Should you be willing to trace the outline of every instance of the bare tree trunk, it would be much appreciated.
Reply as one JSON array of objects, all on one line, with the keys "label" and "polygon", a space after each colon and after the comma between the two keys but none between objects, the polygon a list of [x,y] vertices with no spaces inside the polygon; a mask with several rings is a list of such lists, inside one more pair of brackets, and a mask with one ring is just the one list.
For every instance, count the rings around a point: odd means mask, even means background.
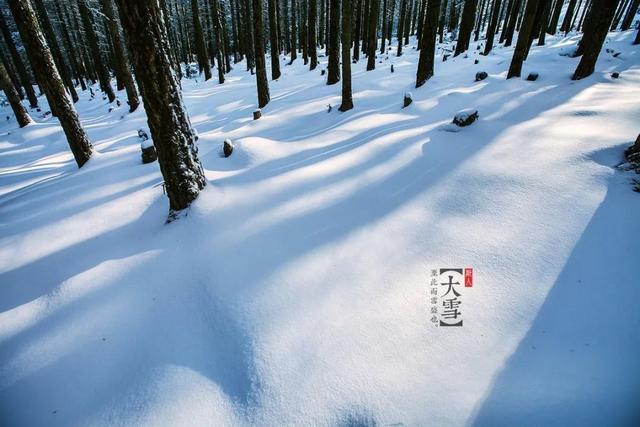
[{"label": "bare tree trunk", "polygon": [[351,45],[352,21],[352,9],[351,0],[342,0],[342,28],[341,32],[342,52],[342,101],[339,110],[344,112],[353,108],[351,78],[351,55],[350,51]]},{"label": "bare tree trunk", "polygon": [[340,47],[339,42],[339,28],[340,0],[331,0],[330,5],[330,17],[329,40],[329,44],[327,85],[331,85],[337,83],[340,79],[339,56],[339,51]]},{"label": "bare tree trunk", "polygon": [[290,65],[297,57],[297,21],[296,13],[297,5],[297,0],[291,0],[291,36],[290,34],[291,39],[290,41],[291,47],[291,54]]},{"label": "bare tree trunk", "polygon": [[628,9],[626,14],[622,22],[621,26],[621,30],[624,31],[629,29],[637,12],[638,8],[640,4],[640,0],[633,0],[633,1]]},{"label": "bare tree trunk", "polygon": [[23,105],[21,104],[21,100],[19,95],[10,79],[7,71],[3,64],[0,61],[0,87],[4,92],[11,106],[17,121],[20,127],[24,127],[30,123],[31,119]]},{"label": "bare tree trunk", "polygon": [[360,49],[360,42],[362,22],[362,12],[363,0],[358,0],[356,11],[356,16],[355,31],[354,40],[353,59],[356,63],[359,59]]},{"label": "bare tree trunk", "polygon": [[271,67],[271,74],[272,80],[277,80],[281,75],[279,59],[280,60],[278,44],[277,16],[276,13],[276,0],[268,0],[269,27],[270,39]]},{"label": "bare tree trunk", "polygon": [[66,94],[64,85],[54,63],[53,58],[45,41],[34,11],[30,3],[22,0],[8,0],[9,5],[25,48],[33,66],[37,69],[36,73],[42,78],[41,83],[50,100],[55,105],[50,105],[56,112],[78,167],[82,167],[90,158],[92,151],[92,146],[83,128],[71,101]]},{"label": "bare tree trunk", "polygon": [[548,26],[547,32],[552,35],[556,35],[560,14],[565,0],[556,0],[553,11],[551,19]]},{"label": "bare tree trunk", "polygon": [[18,52],[4,17],[4,15],[0,9],[0,30],[1,30],[17,71],[31,107],[34,108],[38,107],[38,101],[25,65]]},{"label": "bare tree trunk", "polygon": [[561,33],[562,32],[566,32],[570,31],[570,29],[572,21],[575,11],[576,1],[578,0],[570,0],[566,10],[563,22],[560,28]]},{"label": "bare tree trunk", "polygon": [[468,50],[471,34],[473,29],[477,5],[477,0],[466,0],[465,2],[461,20],[460,29],[458,40],[454,54],[456,56]]},{"label": "bare tree trunk", "polygon": [[579,80],[590,75],[594,72],[596,62],[609,29],[619,0],[593,0],[592,7],[587,28],[585,30],[581,44],[583,47],[583,53],[579,64],[572,78],[574,80]]},{"label": "bare tree trunk", "polygon": [[403,39],[403,35],[406,19],[406,6],[407,0],[401,0],[399,14],[399,18],[397,32],[397,42],[398,40],[397,56],[402,56]]},{"label": "bare tree trunk", "polygon": [[369,19],[369,40],[367,46],[368,54],[366,71],[370,71],[375,69],[376,54],[377,46],[377,27],[379,15],[379,0],[371,0],[371,9]]},{"label": "bare tree trunk", "polygon": [[211,73],[211,69],[203,33],[202,26],[199,14],[199,7],[198,0],[191,0],[192,15],[193,21],[195,45],[196,45],[196,56],[197,56],[200,73],[204,71],[205,77],[205,81],[207,81],[212,77]]},{"label": "bare tree trunk", "polygon": [[496,29],[498,22],[501,0],[494,0],[491,17],[486,37],[484,53],[485,56],[491,52],[493,45]]},{"label": "bare tree trunk", "polygon": [[531,33],[533,26],[535,17],[539,3],[539,0],[527,0],[526,8],[525,8],[522,25],[518,37],[516,46],[510,67],[508,72],[507,79],[514,77],[520,77],[521,74],[522,64],[527,55],[531,41]]},{"label": "bare tree trunk", "polygon": [[258,98],[258,104],[260,108],[266,106],[270,100],[268,81],[266,72],[265,49],[262,18],[262,0],[252,0],[253,10],[253,21],[254,45],[256,69],[256,75]]},{"label": "bare tree trunk", "polygon": [[136,79],[141,92],[154,145],[158,154],[158,160],[170,206],[169,220],[174,219],[179,211],[188,207],[206,185],[206,179],[197,154],[196,138],[183,102],[175,72],[169,57],[169,46],[158,0],[117,0],[120,12],[120,17],[134,65]]},{"label": "bare tree trunk", "polygon": [[416,88],[420,87],[429,79],[434,75],[434,61],[436,45],[437,28],[440,12],[441,0],[429,0],[426,6],[425,20],[422,32],[422,46],[419,59],[416,81]]},{"label": "bare tree trunk", "polygon": [[314,70],[316,68],[318,63],[317,54],[316,28],[317,20],[317,5],[316,0],[309,0],[308,5],[308,49],[310,60],[310,70]]}]

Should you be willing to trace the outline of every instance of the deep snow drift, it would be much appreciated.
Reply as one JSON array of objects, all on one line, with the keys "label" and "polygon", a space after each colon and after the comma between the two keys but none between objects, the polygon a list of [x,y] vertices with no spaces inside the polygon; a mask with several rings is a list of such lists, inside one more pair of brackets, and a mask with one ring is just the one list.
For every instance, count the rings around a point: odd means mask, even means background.
[{"label": "deep snow drift", "polygon": [[[340,85],[325,86],[320,66],[310,73],[299,58],[277,82],[270,82],[272,99],[257,122],[251,117],[256,105],[255,79],[239,63],[224,84],[184,79],[184,99],[199,137],[199,150],[210,184],[186,216],[167,226],[168,201],[163,194],[157,163],[142,165],[137,129],[147,127],[143,109],[129,115],[124,105],[109,113],[106,102],[83,93],[77,107],[97,151],[93,159],[78,171],[55,118],[34,117],[37,123],[19,130],[7,106],[1,111],[12,118],[0,126],[0,415],[3,425],[253,425],[402,426],[489,425],[638,425],[640,393],[640,282],[637,271],[640,261],[640,196],[631,190],[632,174],[614,169],[640,130],[640,46],[631,46],[633,32],[611,34],[606,47],[622,54],[603,51],[594,75],[578,82],[569,79],[579,60],[563,56],[580,37],[549,37],[547,47],[533,47],[520,79],[504,80],[513,49],[497,47],[487,58],[479,55],[474,42],[467,56],[437,62],[436,76],[419,89],[413,89],[418,54],[409,46],[402,57],[381,55],[375,71],[365,72],[365,60],[353,66],[354,110],[339,113]],[[473,267],[474,287],[463,289],[464,327],[438,329],[431,321],[429,283],[432,268]],[[456,111],[477,108],[480,119],[461,130],[449,125]],[[220,155],[224,138],[234,140],[235,151],[227,160]],[[402,110],[404,92],[412,91],[413,104]],[[531,70],[541,74],[535,83],[524,80]],[[475,83],[476,71],[487,71],[489,78]]]}]

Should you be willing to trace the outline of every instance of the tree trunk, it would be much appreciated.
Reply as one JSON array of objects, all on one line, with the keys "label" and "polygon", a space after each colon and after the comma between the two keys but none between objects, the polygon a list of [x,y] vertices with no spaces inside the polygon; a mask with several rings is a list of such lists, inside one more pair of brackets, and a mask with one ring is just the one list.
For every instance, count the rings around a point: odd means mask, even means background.
[{"label": "tree trunk", "polygon": [[367,45],[368,51],[367,65],[366,70],[370,71],[375,69],[376,54],[377,46],[377,27],[379,15],[379,0],[371,0],[371,9],[369,19],[369,40]]},{"label": "tree trunk", "polygon": [[359,59],[360,49],[360,39],[362,18],[362,14],[363,0],[358,0],[356,11],[356,18],[354,40],[353,59],[356,63]]},{"label": "tree trunk", "polygon": [[16,92],[21,100],[23,100],[25,96],[19,79],[16,75],[10,60],[6,55],[3,50],[0,54],[2,64],[3,64],[7,72],[9,78]]},{"label": "tree trunk", "polygon": [[94,24],[91,12],[85,0],[78,0],[78,4],[85,33],[89,42],[91,54],[96,70],[100,84],[101,89],[107,96],[110,103],[115,100],[115,94],[111,85],[111,78],[109,72],[104,63],[99,47],[97,35],[94,28]]},{"label": "tree trunk", "polygon": [[506,47],[511,46],[512,43],[518,16],[523,0],[515,0],[511,12],[508,25],[506,29],[505,40],[504,46]]},{"label": "tree trunk", "polygon": [[489,26],[487,30],[484,53],[485,56],[489,54],[492,50],[496,29],[498,22],[501,0],[494,0]]},{"label": "tree trunk", "polygon": [[440,12],[441,0],[429,0],[426,6],[425,20],[422,32],[422,46],[419,59],[416,81],[416,88],[420,87],[429,79],[434,75],[434,61],[436,45],[437,28]]},{"label": "tree trunk", "polygon": [[203,33],[202,26],[199,14],[199,7],[198,0],[191,0],[192,16],[193,19],[194,35],[196,51],[200,74],[204,71],[205,77],[205,81],[207,81],[212,77],[210,63],[208,58],[206,46]]},{"label": "tree trunk", "polygon": [[628,30],[630,27],[637,12],[638,8],[640,4],[640,0],[633,0],[633,1],[628,9],[626,14],[622,22],[621,29],[623,31]]},{"label": "tree trunk", "polygon": [[107,27],[113,43],[116,71],[120,76],[126,90],[129,107],[129,111],[132,112],[138,108],[140,102],[138,94],[130,68],[129,60],[126,55],[124,47],[118,28],[118,23],[116,19],[113,7],[112,0],[100,0],[102,11],[106,18],[107,22]]},{"label": "tree trunk", "polygon": [[342,101],[339,110],[344,112],[353,108],[351,78],[351,55],[350,51],[351,45],[352,21],[352,5],[350,0],[342,0],[342,28],[341,32],[342,52]]},{"label": "tree trunk", "polygon": [[565,14],[563,22],[559,31],[567,33],[570,29],[572,21],[573,16],[575,12],[576,0],[570,0],[567,8]]},{"label": "tree trunk", "polygon": [[30,104],[30,107],[34,108],[38,108],[38,100],[32,85],[31,80],[24,63],[18,52],[4,17],[4,15],[0,10],[0,30],[1,30],[13,61]]},{"label": "tree trunk", "polygon": [[314,70],[317,66],[318,62],[317,55],[317,42],[316,37],[317,15],[317,5],[316,0],[308,0],[308,49],[310,60],[310,70]]},{"label": "tree trunk", "polygon": [[291,56],[290,63],[291,65],[296,58],[297,60],[297,45],[296,41],[297,35],[297,22],[296,14],[297,4],[297,0],[291,0],[291,32],[290,36],[291,38],[290,42],[291,46]]},{"label": "tree trunk", "polygon": [[406,6],[407,0],[401,0],[399,12],[399,18],[397,32],[397,42],[398,40],[397,56],[402,56],[403,39],[403,35],[406,18]]},{"label": "tree trunk", "polygon": [[387,0],[383,0],[383,6],[381,15],[382,15],[381,41],[381,43],[380,54],[384,54],[386,45],[385,47],[387,28],[387,21],[386,17],[387,11]]},{"label": "tree trunk", "polygon": [[557,31],[557,28],[561,11],[564,4],[564,0],[556,0],[553,10],[552,16],[548,26],[547,32],[552,35],[555,35]]},{"label": "tree trunk", "polygon": [[584,46],[581,60],[572,78],[574,80],[578,80],[591,75],[594,71],[596,62],[609,29],[619,0],[594,0],[592,4],[591,15],[588,19],[589,23],[585,31],[581,44]]},{"label": "tree trunk", "polygon": [[521,74],[522,64],[527,55],[531,41],[531,33],[533,26],[535,17],[539,3],[539,0],[527,0],[526,8],[525,8],[522,25],[518,37],[517,43],[508,73],[507,79],[514,77],[520,77]]},{"label": "tree trunk", "polygon": [[278,44],[277,18],[276,13],[276,0],[268,0],[269,27],[270,41],[271,65],[271,76],[272,80],[277,80],[281,75],[279,59],[280,60]]},{"label": "tree trunk", "polygon": [[78,167],[82,167],[90,158],[92,151],[92,146],[82,126],[71,101],[66,94],[64,85],[54,63],[53,58],[43,36],[34,11],[30,3],[22,0],[8,0],[9,5],[25,48],[33,66],[37,69],[36,73],[42,77],[41,83],[50,100],[55,105],[50,105],[56,112]]},{"label": "tree trunk", "polygon": [[476,12],[477,4],[477,0],[466,0],[464,6],[460,26],[460,30],[456,47],[454,54],[454,58],[468,49],[471,35],[473,28]]},{"label": "tree trunk", "polygon": [[257,88],[258,96],[258,104],[260,108],[266,106],[270,100],[268,81],[266,72],[265,49],[262,15],[262,0],[252,0],[253,9],[254,43]]},{"label": "tree trunk", "polygon": [[339,42],[339,38],[340,0],[331,0],[330,5],[330,17],[329,40],[328,47],[329,51],[328,56],[328,68],[327,85],[331,85],[336,83],[340,80],[339,57],[339,51],[340,47]]},{"label": "tree trunk", "polygon": [[9,77],[8,73],[3,64],[0,61],[0,87],[4,92],[10,104],[18,123],[21,128],[27,126],[31,121],[31,119],[27,112],[21,103],[20,97]]},{"label": "tree trunk", "polygon": [[158,0],[116,0],[120,10],[120,18],[131,54],[137,80],[145,106],[150,131],[158,156],[158,160],[170,206],[169,220],[174,219],[178,211],[187,208],[207,183],[197,153],[196,138],[183,102],[178,83],[169,56],[169,46]]}]

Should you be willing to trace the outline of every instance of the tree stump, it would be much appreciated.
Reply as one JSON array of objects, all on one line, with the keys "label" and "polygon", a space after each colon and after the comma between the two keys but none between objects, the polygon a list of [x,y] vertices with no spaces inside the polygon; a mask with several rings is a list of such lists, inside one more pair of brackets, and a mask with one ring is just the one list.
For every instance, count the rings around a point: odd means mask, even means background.
[{"label": "tree stump", "polygon": [[157,160],[157,153],[152,141],[147,139],[141,142],[141,149],[142,153],[141,155],[142,159],[142,163],[145,164],[151,163]]},{"label": "tree stump", "polygon": [[475,76],[475,81],[481,81],[487,78],[488,76],[488,74],[486,72],[482,71],[478,72],[477,72]]},{"label": "tree stump", "polygon": [[538,79],[539,75],[537,72],[530,72],[526,79],[528,81],[536,81]]},{"label": "tree stump", "polygon": [[261,118],[261,110],[259,109],[257,109],[253,111],[253,119],[255,120],[259,120],[257,119]]},{"label": "tree stump", "polygon": [[231,141],[232,140],[226,139],[225,139],[223,143],[223,153],[225,158],[229,157],[232,153],[234,148],[234,146]]},{"label": "tree stump", "polygon": [[615,79],[619,78],[620,75],[619,72],[613,72],[611,75],[611,77]]},{"label": "tree stump", "polygon": [[460,127],[468,126],[477,120],[479,116],[477,110],[473,109],[467,109],[459,111],[454,117],[453,122],[454,124]]},{"label": "tree stump", "polygon": [[404,95],[403,104],[403,108],[405,108],[411,104],[412,102],[412,96],[411,92],[406,92]]}]

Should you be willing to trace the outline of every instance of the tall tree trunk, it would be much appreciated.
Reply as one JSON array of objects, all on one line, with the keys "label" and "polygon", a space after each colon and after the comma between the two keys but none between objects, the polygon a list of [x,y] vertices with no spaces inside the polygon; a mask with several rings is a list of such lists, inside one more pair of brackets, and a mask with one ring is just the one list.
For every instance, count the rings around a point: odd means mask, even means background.
[{"label": "tall tree trunk", "polygon": [[276,11],[276,0],[268,0],[269,27],[270,41],[271,65],[271,77],[273,81],[279,78],[281,74],[280,67],[280,60],[278,44],[277,16]]},{"label": "tall tree trunk", "polygon": [[330,15],[329,42],[328,47],[329,51],[328,58],[328,68],[327,85],[331,85],[336,83],[340,80],[339,55],[339,51],[340,47],[339,42],[339,38],[340,0],[331,0],[330,5]]},{"label": "tall tree trunk", "polygon": [[621,30],[624,31],[629,29],[637,12],[638,8],[640,4],[640,0],[633,0],[633,1],[630,6],[627,10],[627,12],[622,22],[621,26]]},{"label": "tall tree trunk", "polygon": [[310,60],[310,70],[314,70],[317,66],[318,63],[317,54],[316,25],[317,25],[317,5],[316,0],[308,0],[308,49]]},{"label": "tall tree trunk", "polygon": [[633,45],[637,45],[640,44],[640,27],[636,32],[636,36],[634,40]]},{"label": "tall tree trunk", "polygon": [[619,24],[623,14],[629,4],[629,0],[624,0],[621,4],[620,2],[616,12],[611,26],[610,31],[615,31]]},{"label": "tall tree trunk", "polygon": [[481,0],[480,8],[478,12],[478,16],[476,20],[474,35],[474,41],[478,42],[479,38],[479,36],[482,20],[483,22],[483,17],[485,13],[485,8],[486,8],[489,1],[487,0]]},{"label": "tall tree trunk", "polygon": [[16,75],[10,60],[6,55],[3,48],[1,54],[0,52],[1,61],[7,72],[7,74],[18,96],[21,100],[25,97],[23,89],[19,79]]},{"label": "tall tree trunk", "polygon": [[126,90],[129,107],[129,111],[132,112],[138,108],[140,102],[138,94],[131,71],[129,61],[126,55],[124,47],[118,28],[118,23],[116,19],[113,7],[112,0],[100,0],[102,11],[106,18],[107,26],[114,48],[114,60],[116,71],[120,76]]},{"label": "tall tree trunk", "polygon": [[210,64],[208,56],[201,22],[199,14],[199,7],[198,0],[191,0],[192,15],[193,21],[195,45],[196,45],[196,53],[200,74],[204,71],[205,77],[205,81],[207,81],[212,77]]},{"label": "tall tree trunk", "polygon": [[464,6],[460,26],[460,30],[454,56],[456,56],[468,50],[471,34],[473,29],[477,5],[477,0],[466,0]]},{"label": "tall tree trunk", "polygon": [[0,28],[13,61],[28,99],[31,107],[36,109],[38,106],[38,100],[32,85],[31,80],[26,67],[19,54],[16,47],[6,22],[4,15],[0,9]]},{"label": "tall tree trunk", "polygon": [[291,46],[291,54],[290,65],[297,57],[297,25],[296,11],[297,7],[297,0],[291,0],[291,32],[290,36],[291,38],[290,42]]},{"label": "tall tree trunk", "polygon": [[356,16],[355,31],[354,40],[353,59],[356,63],[359,59],[360,49],[360,39],[362,18],[362,14],[363,0],[358,0],[356,11]]},{"label": "tall tree trunk", "polygon": [[0,61],[0,87],[4,92],[10,104],[20,128],[27,126],[31,121],[31,119],[23,105],[21,104],[21,100],[19,95],[10,79],[7,71],[3,64]]},{"label": "tall tree trunk", "polygon": [[416,80],[416,88],[420,87],[429,79],[434,75],[434,61],[436,46],[437,26],[440,13],[441,0],[429,0],[426,6],[425,19],[422,34],[422,40]]},{"label": "tall tree trunk", "polygon": [[504,46],[506,47],[511,46],[519,12],[522,4],[523,0],[515,0],[509,17],[509,21],[508,25],[506,29]]},{"label": "tall tree trunk", "polygon": [[551,11],[551,0],[543,0],[544,4],[544,8],[542,11],[540,18],[540,22],[537,28],[539,40],[538,38],[538,45],[541,46],[545,45],[545,41],[547,26],[548,28],[549,15]]},{"label": "tall tree trunk", "polygon": [[258,98],[258,104],[260,108],[266,106],[270,100],[268,81],[266,72],[265,49],[262,15],[262,0],[252,0],[253,10],[254,43],[256,70],[256,75]]},{"label": "tall tree trunk", "polygon": [[496,29],[498,22],[501,0],[494,0],[492,10],[490,22],[487,31],[484,53],[485,56],[491,52],[493,45]]},{"label": "tall tree trunk", "polygon": [[581,44],[583,47],[583,52],[581,60],[572,78],[574,80],[578,80],[591,75],[594,71],[596,62],[609,29],[619,0],[593,0],[588,26],[585,30]]},{"label": "tall tree trunk", "polygon": [[341,8],[342,10],[342,27],[341,31],[342,53],[342,101],[339,110],[344,112],[353,108],[351,78],[351,55],[350,50],[351,46],[352,20],[352,4],[351,0],[342,0]]},{"label": "tall tree trunk", "polygon": [[207,183],[197,154],[196,137],[184,105],[177,80],[169,56],[169,46],[158,0],[117,0],[120,12],[120,17],[134,65],[136,79],[141,92],[154,145],[158,155],[158,160],[170,206],[169,220],[174,219],[179,211],[187,208]]},{"label": "tall tree trunk", "polygon": [[537,10],[539,4],[539,0],[527,0],[523,18],[522,26],[519,33],[517,42],[508,73],[507,79],[514,77],[520,77],[521,74],[522,64],[527,55],[531,41],[531,34]]},{"label": "tall tree trunk", "polygon": [[406,6],[407,0],[401,0],[399,12],[399,18],[397,30],[397,42],[398,40],[397,56],[402,56],[403,38],[403,34],[405,25],[406,17]]},{"label": "tall tree trunk", "polygon": [[562,25],[561,24],[560,31],[566,33],[571,30],[570,29],[573,17],[575,12],[576,2],[578,0],[570,0],[566,10]]},{"label": "tall tree trunk", "polygon": [[78,0],[78,4],[80,11],[83,27],[89,43],[91,53],[100,84],[101,89],[107,96],[110,103],[115,100],[115,94],[111,85],[111,78],[108,70],[103,60],[94,26],[94,22],[89,8],[85,0]]},{"label": "tall tree trunk", "polygon": [[73,104],[66,94],[64,85],[54,63],[53,58],[44,38],[33,9],[30,3],[23,0],[8,0],[9,5],[25,48],[32,64],[37,69],[36,74],[42,78],[40,81],[53,104],[51,106],[56,112],[78,167],[82,167],[90,158],[92,151],[92,146],[82,126]]},{"label": "tall tree trunk", "polygon": [[564,4],[564,0],[556,0],[553,10],[552,16],[548,26],[547,32],[552,35],[555,35],[557,31],[557,28],[561,11]]},{"label": "tall tree trunk", "polygon": [[379,0],[371,0],[371,9],[369,19],[369,40],[367,45],[368,51],[367,65],[366,70],[370,71],[375,69],[376,56],[377,44],[377,27],[379,16]]},{"label": "tall tree trunk", "polygon": [[71,67],[76,79],[80,84],[83,91],[87,89],[86,82],[85,84],[86,71],[81,60],[79,61],[77,57],[77,50],[74,44],[74,42],[70,34],[71,31],[67,23],[67,20],[59,3],[55,2],[57,16],[60,23],[60,29],[63,36],[63,43],[68,55],[70,59]]},{"label": "tall tree trunk", "polygon": [[383,0],[382,16],[381,41],[381,45],[380,52],[382,55],[385,51],[385,47],[387,28],[387,0]]},{"label": "tall tree trunk", "polygon": [[68,65],[61,53],[58,42],[45,7],[43,0],[34,0],[35,7],[47,42],[53,55],[54,61],[63,80],[71,96],[74,103],[78,101],[79,98],[71,78]]}]

